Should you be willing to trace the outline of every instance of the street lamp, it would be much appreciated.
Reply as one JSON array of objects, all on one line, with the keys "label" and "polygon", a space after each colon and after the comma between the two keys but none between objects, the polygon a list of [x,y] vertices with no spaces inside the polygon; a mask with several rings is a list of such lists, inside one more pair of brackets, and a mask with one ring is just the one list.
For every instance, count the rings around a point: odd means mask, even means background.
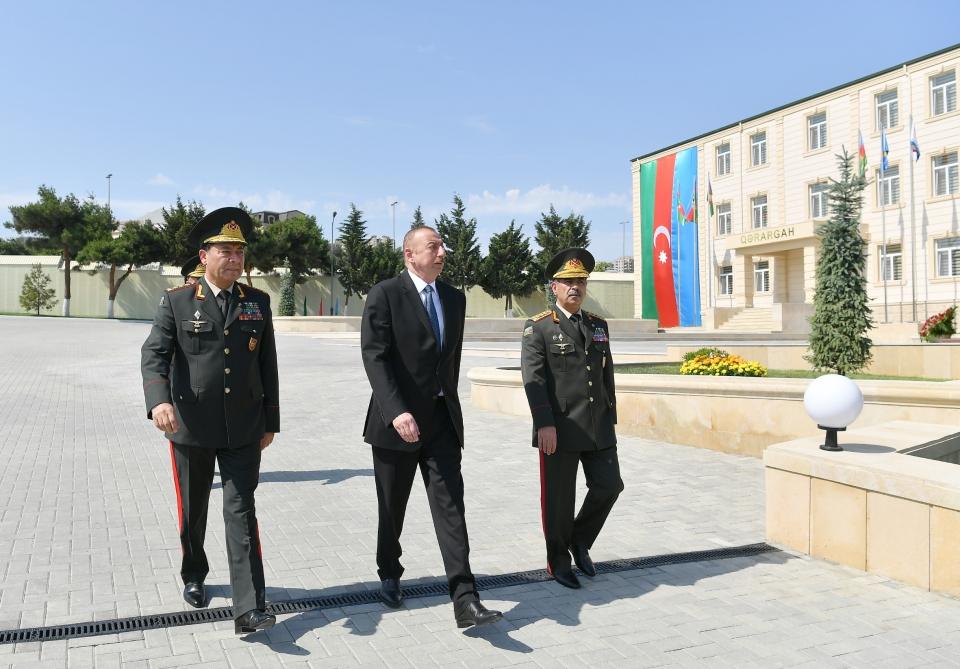
[{"label": "street lamp", "polygon": [[111,197],[111,185],[112,173],[110,173],[105,176],[108,186],[108,214],[110,215],[111,223],[112,223]]},{"label": "street lamp", "polygon": [[330,291],[330,315],[333,316],[334,312],[334,283],[335,269],[334,250],[333,246],[334,242],[334,222],[337,214],[336,210],[332,212],[331,227],[330,258],[331,266]]},{"label": "street lamp", "polygon": [[392,216],[393,230],[392,235],[392,239],[393,247],[395,248],[397,247],[396,240],[396,226],[395,211],[395,207],[398,203],[398,200],[391,203]]}]

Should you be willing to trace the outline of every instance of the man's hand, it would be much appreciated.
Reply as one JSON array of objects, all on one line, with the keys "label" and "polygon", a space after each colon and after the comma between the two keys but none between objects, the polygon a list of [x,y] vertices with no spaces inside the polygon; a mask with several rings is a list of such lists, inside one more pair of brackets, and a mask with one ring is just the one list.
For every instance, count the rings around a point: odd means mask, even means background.
[{"label": "man's hand", "polygon": [[538,428],[537,433],[538,446],[545,455],[551,455],[557,450],[557,434],[555,426],[547,426]]},{"label": "man's hand", "polygon": [[410,412],[404,412],[395,418],[392,422],[393,426],[404,441],[408,443],[414,443],[420,440],[420,434],[418,426],[414,418]]},{"label": "man's hand", "polygon": [[152,408],[152,417],[154,425],[162,431],[169,433],[176,433],[179,429],[179,425],[173,405],[169,403],[162,403]]},{"label": "man's hand", "polygon": [[260,443],[260,449],[261,451],[265,449],[272,443],[274,439],[275,433],[266,432],[261,438]]}]

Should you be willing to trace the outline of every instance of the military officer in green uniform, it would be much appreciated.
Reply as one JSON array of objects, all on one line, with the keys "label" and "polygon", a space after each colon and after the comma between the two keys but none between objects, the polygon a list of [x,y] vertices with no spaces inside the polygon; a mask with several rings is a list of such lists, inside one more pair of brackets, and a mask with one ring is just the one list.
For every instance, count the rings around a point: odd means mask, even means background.
[{"label": "military officer in green uniform", "polygon": [[184,284],[195,285],[205,274],[206,269],[200,259],[198,254],[185,262],[181,268],[180,273],[184,280]]},{"label": "military officer in green uniform", "polygon": [[[580,309],[586,294],[587,279],[595,264],[593,256],[586,249],[570,248],[557,253],[547,265],[546,274],[556,299],[556,308],[538,314],[526,322],[522,337],[522,377],[533,420],[533,446],[539,449],[541,481],[541,517],[546,545],[548,572],[563,586],[579,589],[580,582],[571,567],[571,556],[581,572],[591,577],[596,574],[589,552],[623,487],[616,448],[616,401],[608,325],[602,318]],[[578,464],[582,464],[588,490],[579,513],[574,517]]]},{"label": "military officer in green uniform", "polygon": [[239,208],[228,207],[213,211],[192,229],[188,241],[198,252],[205,274],[196,282],[166,292],[161,298],[150,334],[142,347],[142,372],[147,415],[170,441],[179,517],[184,599],[196,608],[207,605],[204,584],[209,568],[203,546],[209,496],[216,463],[219,467],[223,490],[223,510],[236,632],[242,634],[273,626],[275,617],[265,612],[265,590],[261,547],[254,496],[259,477],[261,451],[269,446],[279,428],[278,371],[269,295],[238,282],[243,270],[246,239],[253,225],[249,216]]}]

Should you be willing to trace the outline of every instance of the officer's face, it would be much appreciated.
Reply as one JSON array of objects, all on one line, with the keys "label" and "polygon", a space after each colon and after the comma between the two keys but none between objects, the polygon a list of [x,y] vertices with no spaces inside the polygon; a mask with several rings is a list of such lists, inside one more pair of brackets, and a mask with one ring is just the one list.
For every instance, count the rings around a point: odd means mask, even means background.
[{"label": "officer's face", "polygon": [[557,299],[557,303],[568,312],[575,313],[579,311],[587,292],[586,285],[588,281],[584,278],[559,278],[553,280],[551,284],[552,289]]},{"label": "officer's face", "polygon": [[429,283],[434,281],[441,273],[444,265],[445,251],[443,241],[437,233],[431,229],[425,228],[414,232],[404,250],[405,263],[420,277]]},{"label": "officer's face", "polygon": [[244,264],[244,245],[236,243],[215,243],[207,250],[200,249],[201,262],[206,266],[205,277],[220,289],[228,288],[242,275]]}]

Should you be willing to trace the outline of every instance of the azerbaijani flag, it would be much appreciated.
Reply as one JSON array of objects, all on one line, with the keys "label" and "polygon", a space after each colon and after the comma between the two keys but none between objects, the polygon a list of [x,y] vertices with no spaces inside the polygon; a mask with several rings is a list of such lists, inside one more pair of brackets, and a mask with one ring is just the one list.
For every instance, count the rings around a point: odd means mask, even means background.
[{"label": "azerbaijani flag", "polygon": [[889,154],[889,148],[887,138],[885,133],[885,129],[882,129],[881,136],[881,171],[884,172],[888,170],[889,166],[889,162],[888,158]]},{"label": "azerbaijani flag", "polygon": [[712,185],[709,172],[707,176],[708,184],[707,199],[709,214],[710,217],[713,217],[714,213],[714,201],[713,196]]},{"label": "azerbaijani flag", "polygon": [[864,142],[862,136],[862,132],[858,130],[858,145],[859,167],[859,175],[861,178],[865,176],[867,168],[867,160]]},{"label": "azerbaijani flag", "polygon": [[641,213],[641,274],[642,300],[641,317],[659,320],[661,327],[696,326],[701,325],[699,282],[698,226],[695,213],[696,209],[697,149],[692,147],[679,153],[671,154],[642,165],[640,171]]},{"label": "azerbaijani flag", "polygon": [[915,161],[918,161],[920,158],[920,151],[918,141],[916,135],[916,130],[915,125],[911,119],[911,133],[910,142],[911,152],[914,156]]}]

